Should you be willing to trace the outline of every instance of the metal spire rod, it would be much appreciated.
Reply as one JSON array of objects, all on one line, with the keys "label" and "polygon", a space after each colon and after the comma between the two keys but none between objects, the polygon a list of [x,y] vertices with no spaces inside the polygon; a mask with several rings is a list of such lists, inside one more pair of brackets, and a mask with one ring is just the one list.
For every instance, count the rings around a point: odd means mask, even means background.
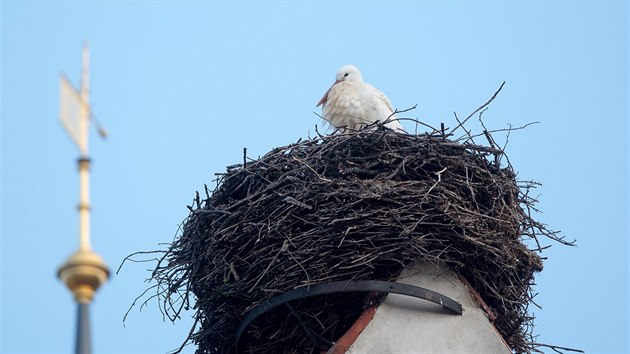
[{"label": "metal spire rod", "polygon": [[88,155],[88,146],[90,117],[90,110],[89,67],[89,50],[86,42],[83,47],[82,58],[82,70],[80,91],[82,103],[81,108],[82,112],[80,117],[84,118],[79,120],[80,128],[80,139],[82,140],[80,144],[80,157],[78,161],[80,185],[80,200],[79,204],[80,224],[80,249],[86,250],[90,250],[90,215],[89,184],[90,180],[89,175],[90,161]]},{"label": "metal spire rod", "polygon": [[89,304],[85,303],[78,303],[77,320],[76,340],[75,347],[75,354],[88,354],[92,352],[91,347],[90,331],[89,312]]},{"label": "metal spire rod", "polygon": [[[78,160],[80,192],[79,201],[79,249],[62,264],[58,271],[58,275],[72,292],[78,305],[77,312],[77,326],[75,354],[91,354],[91,347],[89,317],[89,306],[97,289],[109,278],[109,270],[106,264],[100,256],[91,250],[90,243],[90,203],[89,194],[90,160],[88,156],[88,141],[90,118],[91,114],[89,100],[89,50],[86,42],[84,44],[82,58],[82,66],[81,85],[79,95],[62,80],[62,115],[61,119],[69,133],[79,148],[80,156]],[[70,110],[64,110],[64,105],[74,105],[80,106],[78,117],[72,115]],[[71,102],[63,102],[64,98]]]}]

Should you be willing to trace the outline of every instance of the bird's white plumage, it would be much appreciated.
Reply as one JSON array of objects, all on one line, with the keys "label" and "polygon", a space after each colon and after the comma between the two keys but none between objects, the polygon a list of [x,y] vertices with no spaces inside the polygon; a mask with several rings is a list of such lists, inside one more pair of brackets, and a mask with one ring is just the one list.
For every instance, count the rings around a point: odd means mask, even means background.
[{"label": "bird's white plumage", "polygon": [[339,69],[336,75],[336,81],[324,95],[317,106],[324,104],[322,110],[324,119],[333,126],[343,132],[348,129],[356,130],[376,122],[385,122],[385,126],[396,131],[405,132],[395,116],[393,106],[387,97],[380,91],[371,85],[364,82],[360,71],[354,65],[346,65]]}]

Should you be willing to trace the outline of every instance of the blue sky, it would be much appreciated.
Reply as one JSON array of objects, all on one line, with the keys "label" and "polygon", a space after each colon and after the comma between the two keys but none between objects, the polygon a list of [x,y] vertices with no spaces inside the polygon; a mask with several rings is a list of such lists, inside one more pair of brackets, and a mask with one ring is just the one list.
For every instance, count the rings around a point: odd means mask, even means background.
[{"label": "blue sky", "polygon": [[[75,306],[69,293],[55,276],[56,269],[78,245],[76,150],[58,122],[59,73],[64,71],[76,85],[79,81],[82,41],[88,40],[91,50],[92,110],[112,135],[105,142],[92,135],[92,245],[114,271],[125,256],[135,251],[162,249],[173,239],[196,190],[213,184],[214,174],[241,160],[243,146],[251,157],[308,136],[320,122],[314,106],[333,81],[336,69],[345,64],[356,64],[366,80],[383,90],[398,109],[419,106],[407,115],[435,126],[454,126],[453,112],[466,116],[490,97],[503,81],[507,83],[484,117],[490,130],[541,122],[510,135],[507,152],[520,179],[540,181],[540,219],[570,239],[578,239],[578,248],[555,245],[546,252],[545,270],[537,276],[536,331],[540,342],[580,348],[592,353],[628,352],[628,2],[624,1],[466,1],[218,2],[188,1],[1,1],[2,86],[1,323],[0,350],[4,353],[64,353],[73,350]],[[124,327],[121,319],[134,298],[146,288],[147,264],[128,264],[100,290],[91,309],[94,352],[99,353],[163,353],[178,347],[192,325],[189,315],[174,325],[164,321],[154,301],[141,311],[133,309]]]}]

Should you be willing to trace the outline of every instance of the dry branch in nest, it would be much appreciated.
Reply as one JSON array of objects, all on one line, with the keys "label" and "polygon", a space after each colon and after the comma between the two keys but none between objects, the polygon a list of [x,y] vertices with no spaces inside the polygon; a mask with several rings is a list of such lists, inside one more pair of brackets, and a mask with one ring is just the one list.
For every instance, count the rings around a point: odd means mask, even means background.
[{"label": "dry branch in nest", "polygon": [[[542,270],[541,247],[530,251],[524,243],[537,244],[541,235],[570,245],[531,216],[536,200],[528,194],[535,182],[517,181],[512,167],[499,165],[504,152],[491,142],[491,147],[472,144],[472,134],[463,142],[450,139],[444,130],[421,135],[400,134],[378,126],[349,134],[323,136],[274,149],[259,159],[230,167],[219,177],[216,189],[195,198],[181,233],[164,253],[152,275],[163,312],[174,321],[194,301],[196,323],[189,338],[198,346],[197,353],[234,353],[236,330],[248,311],[272,297],[292,289],[326,282],[349,280],[392,280],[407,265],[417,261],[445,262],[468,279],[496,315],[495,326],[514,352],[531,352],[535,347],[531,341],[532,318],[527,309],[533,298],[532,288],[535,272]],[[303,328],[310,328],[324,343],[336,341],[352,324],[364,308],[364,294],[350,293],[317,297],[292,303],[291,307],[272,310],[252,323],[239,349],[251,353],[305,353],[322,351],[308,337]]]}]

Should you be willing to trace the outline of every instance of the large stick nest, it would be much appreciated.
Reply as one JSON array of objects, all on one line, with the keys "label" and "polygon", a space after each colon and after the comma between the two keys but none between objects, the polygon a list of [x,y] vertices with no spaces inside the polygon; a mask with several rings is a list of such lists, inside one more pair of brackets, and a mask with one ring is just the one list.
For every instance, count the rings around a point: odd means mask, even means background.
[{"label": "large stick nest", "polygon": [[[272,150],[260,159],[228,167],[227,173],[220,175],[215,191],[205,190],[205,199],[197,195],[183,226],[183,231],[166,251],[152,275],[165,313],[173,320],[194,301],[196,321],[189,338],[198,345],[197,353],[231,353],[235,351],[235,332],[248,311],[272,297],[292,289],[337,280],[392,280],[407,265],[417,261],[444,262],[467,278],[496,315],[495,326],[514,352],[531,352],[532,319],[527,309],[531,302],[534,273],[542,270],[542,261],[537,251],[529,250],[524,243],[537,244],[540,235],[564,242],[530,216],[536,200],[527,193],[536,183],[517,181],[511,165],[500,166],[503,151],[491,143],[491,147],[450,140],[442,133],[412,135],[396,133],[380,126],[376,129],[319,137]],[[292,303],[295,316],[285,308],[271,311],[251,325],[239,349],[253,353],[305,353],[322,351],[312,344],[301,327],[306,326],[330,342],[337,340],[352,324],[364,308],[363,294],[351,293],[313,298]]]}]

